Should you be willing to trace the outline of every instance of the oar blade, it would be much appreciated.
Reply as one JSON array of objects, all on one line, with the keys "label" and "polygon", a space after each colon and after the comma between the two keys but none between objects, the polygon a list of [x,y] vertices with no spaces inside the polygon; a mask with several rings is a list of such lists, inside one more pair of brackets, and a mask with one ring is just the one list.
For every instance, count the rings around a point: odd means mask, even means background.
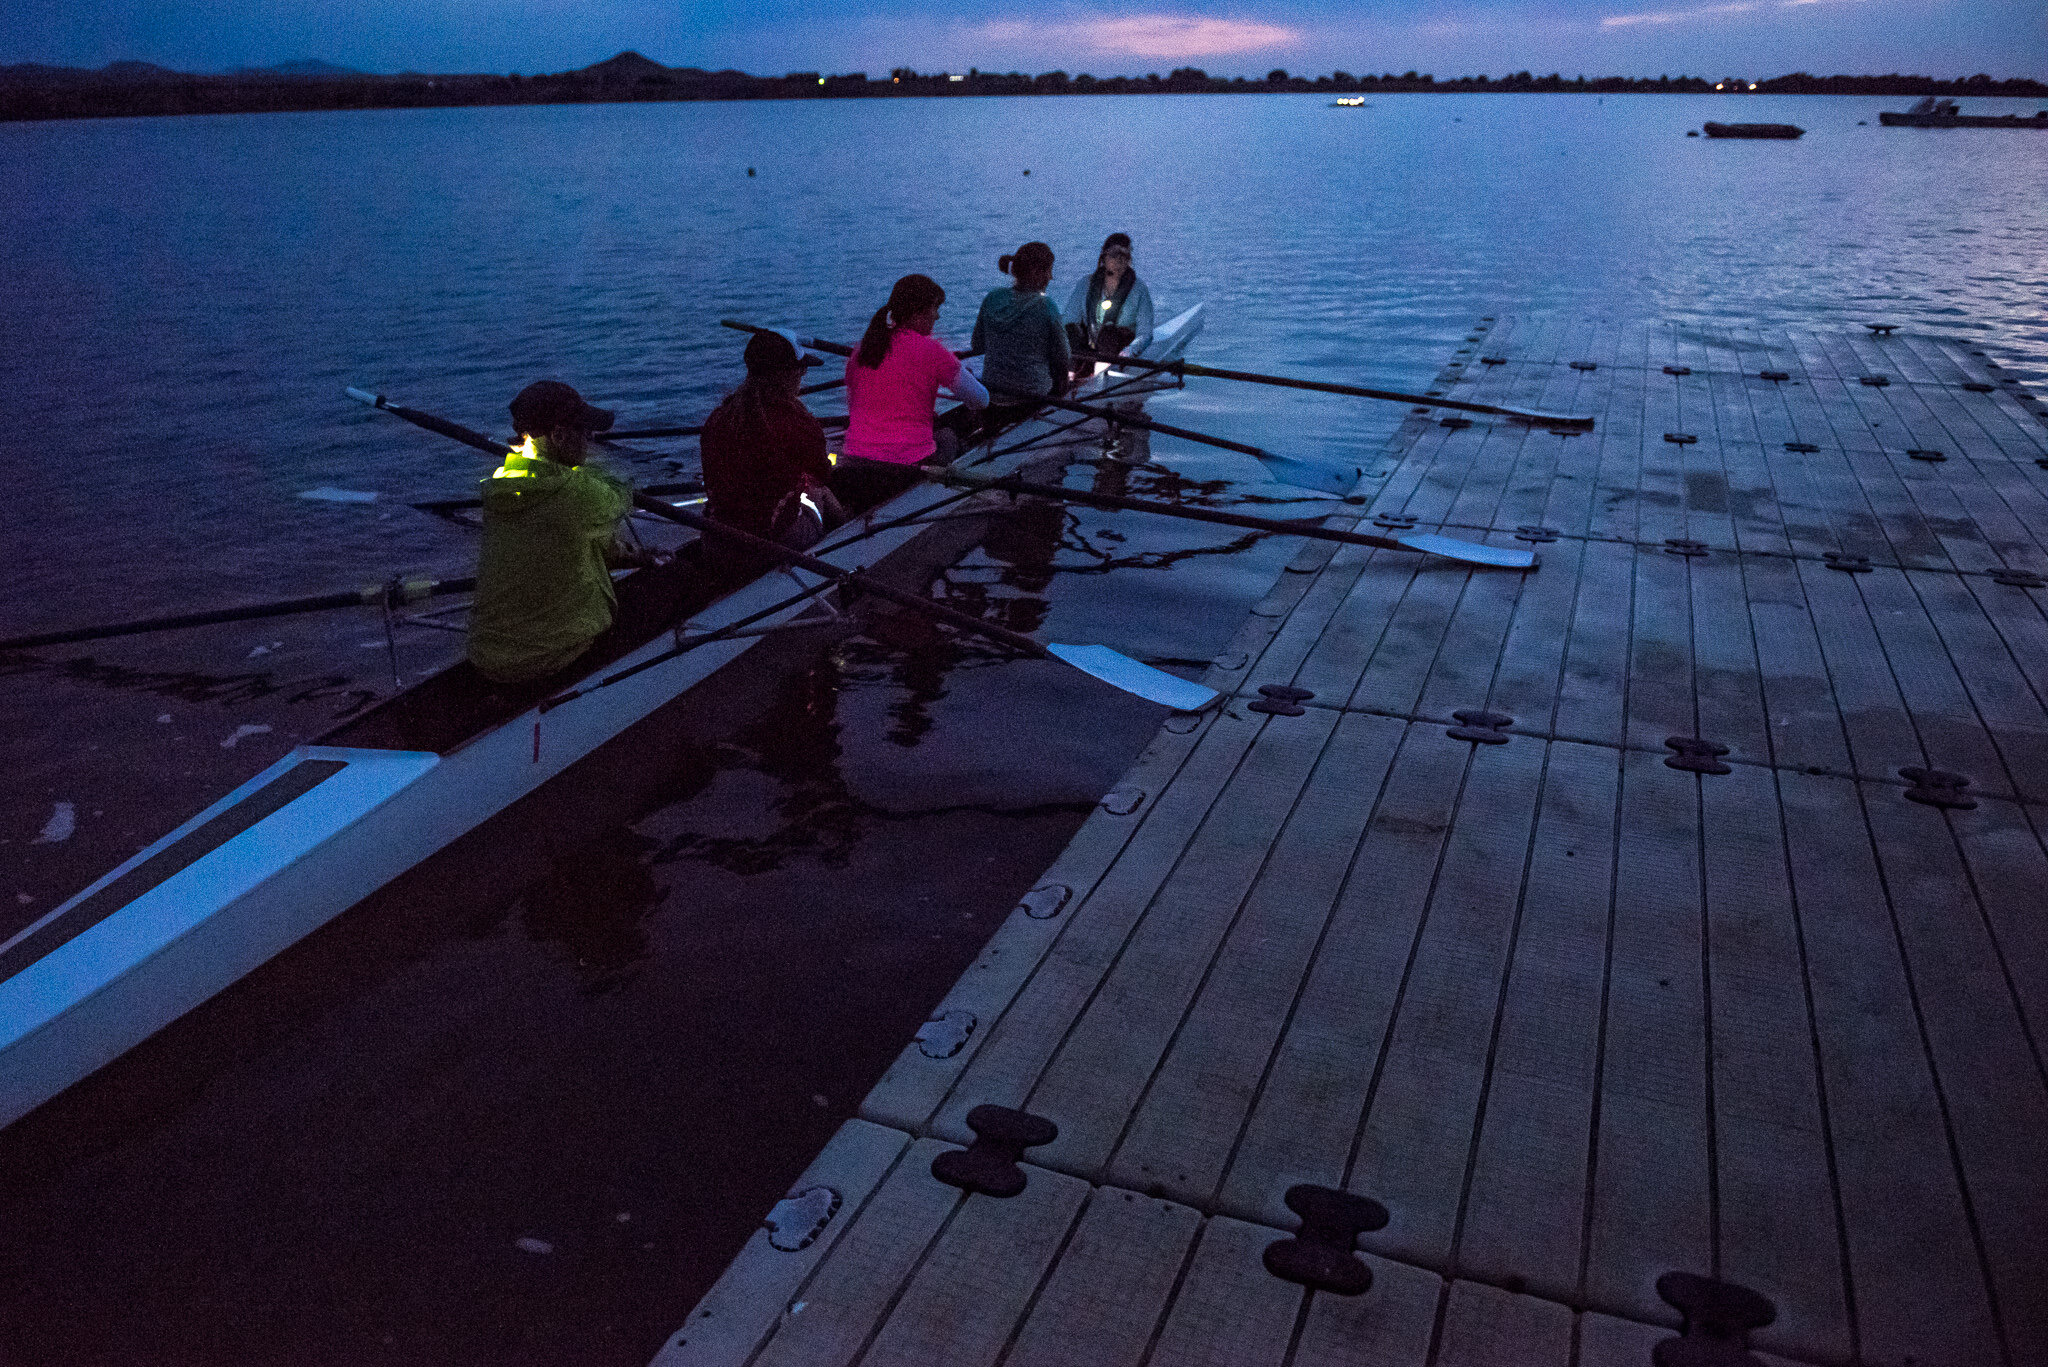
[{"label": "oar blade", "polygon": [[1395,540],[1409,549],[1472,564],[1498,567],[1527,569],[1535,567],[1537,560],[1532,551],[1494,547],[1427,533],[1399,535]]},{"label": "oar blade", "polygon": [[1272,480],[1336,497],[1342,497],[1350,492],[1362,474],[1362,470],[1355,466],[1330,466],[1269,452],[1263,452],[1257,457]]},{"label": "oar blade", "polygon": [[1216,691],[1144,664],[1101,645],[1072,645],[1053,643],[1046,646],[1050,653],[1068,664],[1119,689],[1180,711],[1195,711],[1210,705],[1219,696]]}]

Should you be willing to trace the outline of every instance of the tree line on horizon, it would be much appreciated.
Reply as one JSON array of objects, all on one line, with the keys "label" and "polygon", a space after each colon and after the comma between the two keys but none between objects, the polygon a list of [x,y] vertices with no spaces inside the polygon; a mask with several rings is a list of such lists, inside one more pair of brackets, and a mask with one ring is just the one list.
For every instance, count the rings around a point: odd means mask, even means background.
[{"label": "tree line on horizon", "polygon": [[924,73],[902,66],[883,76],[797,72],[760,78],[740,71],[667,67],[631,51],[588,67],[558,74],[369,74],[309,61],[215,75],[194,75],[138,62],[118,62],[98,70],[29,65],[0,67],[0,120],[244,112],[293,112],[350,109],[694,100],[1122,94],[1359,93],[1748,93],[1880,96],[2044,96],[2048,86],[2028,78],[1996,79],[1984,73],[1951,81],[1913,75],[1815,76],[1802,72],[1754,81],[1745,78],[1537,76],[1526,70],[1497,78],[1477,74],[1440,81],[1428,73],[1294,75],[1277,67],[1262,78],[1220,77],[1191,66],[1138,77],[1009,72]]}]

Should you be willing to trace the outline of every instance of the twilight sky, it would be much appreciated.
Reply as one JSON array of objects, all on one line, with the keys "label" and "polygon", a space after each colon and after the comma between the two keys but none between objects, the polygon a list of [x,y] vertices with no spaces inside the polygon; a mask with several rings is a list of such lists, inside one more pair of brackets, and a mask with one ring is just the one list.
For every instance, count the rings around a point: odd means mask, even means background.
[{"label": "twilight sky", "polygon": [[1446,0],[1429,4],[1390,0],[1073,0],[838,0],[350,0],[5,0],[0,5],[0,63],[32,61],[88,67],[128,57],[199,72],[311,57],[374,71],[556,71],[582,66],[630,48],[665,63],[776,74],[791,70],[1008,70],[1138,74],[1190,64],[1221,75],[1260,75],[1275,66],[1306,74],[1422,70],[1442,77],[1532,69],[1536,74],[1762,76],[1804,70],[1819,74],[1907,72],[1952,77],[1975,73],[2048,78],[2048,5],[2039,0]]}]

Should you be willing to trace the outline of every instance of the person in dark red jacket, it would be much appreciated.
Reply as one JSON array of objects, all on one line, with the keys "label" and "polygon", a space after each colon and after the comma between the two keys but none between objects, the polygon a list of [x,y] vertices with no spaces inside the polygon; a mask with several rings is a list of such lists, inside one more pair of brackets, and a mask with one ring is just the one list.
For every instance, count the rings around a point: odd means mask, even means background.
[{"label": "person in dark red jacket", "polygon": [[826,486],[831,473],[824,430],[797,395],[807,368],[821,363],[788,333],[778,330],[755,333],[745,348],[746,379],[708,417],[701,436],[701,457],[710,517],[797,550],[807,549],[844,518]]}]

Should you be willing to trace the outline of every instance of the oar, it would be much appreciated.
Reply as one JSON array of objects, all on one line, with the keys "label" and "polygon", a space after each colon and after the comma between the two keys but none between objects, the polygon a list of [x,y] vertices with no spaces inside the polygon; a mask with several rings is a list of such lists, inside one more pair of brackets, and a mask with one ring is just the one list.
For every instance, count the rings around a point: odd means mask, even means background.
[{"label": "oar", "polygon": [[[606,441],[698,436],[704,432],[704,425],[610,431],[596,435]],[[821,425],[829,427],[846,425],[848,418],[843,415],[825,415],[818,419]],[[814,389],[804,389],[799,393],[812,393]],[[818,386],[825,389],[831,386]]]},{"label": "oar", "polygon": [[1105,408],[1052,397],[1034,396],[1037,402],[1114,424],[1153,432],[1255,457],[1273,470],[1275,477],[1282,482],[1341,496],[1349,492],[1363,472],[1362,466],[1333,467],[1282,455],[1253,446]]},{"label": "oar", "polygon": [[[778,560],[890,600],[916,611],[1000,642],[1032,657],[1055,657],[1118,688],[1181,711],[1198,711],[1219,697],[1215,691],[1158,670],[1099,645],[1047,645],[933,601],[889,586],[765,539],[673,507],[645,494],[634,494],[634,504],[642,510],[709,535],[732,541]],[[351,397],[500,458],[510,448],[458,424],[421,411],[394,404],[360,389],[349,389]]]},{"label": "oar", "polygon": [[1313,520],[1277,520],[1035,483],[1012,476],[991,478],[952,470],[936,477],[950,484],[1034,495],[1110,509],[1146,512],[1197,521],[1390,550],[1406,550],[1424,552],[1472,564],[1522,569],[1533,569],[1537,563],[1534,552],[1491,547],[1426,533],[1385,536],[1328,528]]},{"label": "oar", "polygon": [[1132,357],[1110,357],[1082,353],[1082,358],[1107,363],[1116,368],[1136,368],[1202,377],[1223,379],[1382,400],[1504,417],[1534,425],[1589,430],[1596,424],[1593,417],[1565,415],[1349,385],[1214,368],[1183,361],[1154,362]]},{"label": "oar", "polygon": [[1099,645],[1042,644],[1032,638],[910,592],[871,579],[862,571],[850,571],[777,543],[673,507],[645,495],[635,495],[634,504],[648,512],[837,582],[843,587],[877,595],[913,611],[992,640],[1030,657],[1059,659],[1119,689],[1181,711],[1196,711],[1213,703],[1219,695],[1213,690],[1171,675]]},{"label": "oar", "polygon": [[[1020,396],[1037,402],[1128,427],[1138,428],[1252,456],[1274,468],[1276,478],[1284,482],[1337,495],[1346,494],[1362,473],[1361,467],[1329,467],[1266,451],[1261,448],[1100,408],[1043,396]],[[808,348],[851,357],[854,348],[812,337],[804,342]],[[757,332],[766,330],[728,318],[721,324],[739,331]]]},{"label": "oar", "polygon": [[345,392],[352,398],[404,419],[426,429],[451,438],[499,459],[517,449],[513,444],[491,438],[459,424],[422,411],[390,403],[383,396],[350,386]]},{"label": "oar", "polygon": [[470,592],[475,588],[475,577],[436,581],[422,578],[395,580],[346,591],[232,608],[227,608],[0,640],[0,650],[21,650],[151,632],[306,613],[352,606],[395,606],[421,601],[429,597]]}]

